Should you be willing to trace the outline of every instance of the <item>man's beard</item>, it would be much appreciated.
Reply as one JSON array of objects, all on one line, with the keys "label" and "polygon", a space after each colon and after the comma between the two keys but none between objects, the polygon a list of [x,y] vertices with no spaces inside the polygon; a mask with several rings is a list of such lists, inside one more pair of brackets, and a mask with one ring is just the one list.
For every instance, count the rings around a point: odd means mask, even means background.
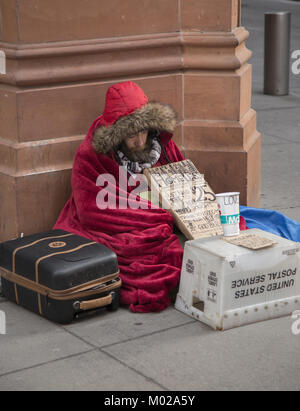
[{"label": "man's beard", "polygon": [[152,139],[148,137],[146,143],[145,147],[144,149],[139,151],[135,150],[130,150],[127,146],[125,142],[123,141],[120,146],[120,151],[131,161],[141,163],[149,163],[153,159],[150,155],[152,148]]}]

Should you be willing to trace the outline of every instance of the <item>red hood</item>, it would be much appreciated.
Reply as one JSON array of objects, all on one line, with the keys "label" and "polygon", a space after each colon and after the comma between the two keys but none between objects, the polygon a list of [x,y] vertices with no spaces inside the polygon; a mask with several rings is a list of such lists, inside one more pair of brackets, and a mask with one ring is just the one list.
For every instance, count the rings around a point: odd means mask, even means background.
[{"label": "red hood", "polygon": [[121,117],[127,116],[133,113],[137,110],[148,104],[148,99],[141,88],[136,84],[130,81],[127,82],[120,83],[110,87],[107,92],[106,96],[106,100],[105,109],[102,116],[103,120],[102,123],[106,126],[111,125],[117,121]]},{"label": "red hood", "polygon": [[169,105],[153,102],[149,102],[147,97],[139,86],[132,81],[128,81],[111,86],[107,91],[105,108],[102,116],[93,123],[94,131],[92,144],[94,149],[97,153],[106,154],[113,150],[127,137],[137,134],[141,131],[153,129],[158,131],[160,140],[163,145],[166,145],[172,137],[176,124],[176,113]]}]

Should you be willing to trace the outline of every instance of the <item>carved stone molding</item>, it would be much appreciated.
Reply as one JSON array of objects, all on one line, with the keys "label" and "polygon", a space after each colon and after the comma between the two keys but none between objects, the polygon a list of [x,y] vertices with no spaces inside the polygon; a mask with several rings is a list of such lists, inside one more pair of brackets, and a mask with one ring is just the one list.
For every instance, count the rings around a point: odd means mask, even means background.
[{"label": "carved stone molding", "polygon": [[236,70],[242,67],[251,57],[251,53],[246,47],[245,42],[249,35],[248,31],[240,27],[231,32],[220,33],[216,32],[208,33],[192,32],[146,35],[84,41],[77,41],[22,45],[18,44],[0,43],[0,48],[5,52],[7,60],[7,75],[0,75],[0,82],[7,84],[22,87],[27,87],[84,81],[94,81],[118,77],[168,73],[181,72],[188,70]]},{"label": "carved stone molding", "polygon": [[84,136],[77,136],[72,137],[24,143],[16,143],[0,138],[0,173],[17,178],[51,171],[51,172],[69,169],[73,167],[73,162],[76,151]]}]

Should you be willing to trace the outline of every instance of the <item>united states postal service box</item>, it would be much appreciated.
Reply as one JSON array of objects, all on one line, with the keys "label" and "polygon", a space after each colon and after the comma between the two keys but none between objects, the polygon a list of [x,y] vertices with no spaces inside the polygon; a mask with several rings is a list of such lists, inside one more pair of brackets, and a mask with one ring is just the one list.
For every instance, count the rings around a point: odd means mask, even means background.
[{"label": "united states postal service box", "polygon": [[272,240],[276,242],[272,247],[258,250],[253,250],[228,243],[221,236],[189,241],[185,243],[183,263],[179,290],[175,304],[175,308],[208,325],[218,330],[224,330],[247,324],[287,315],[300,308],[300,244],[257,229],[252,229],[247,232]]}]

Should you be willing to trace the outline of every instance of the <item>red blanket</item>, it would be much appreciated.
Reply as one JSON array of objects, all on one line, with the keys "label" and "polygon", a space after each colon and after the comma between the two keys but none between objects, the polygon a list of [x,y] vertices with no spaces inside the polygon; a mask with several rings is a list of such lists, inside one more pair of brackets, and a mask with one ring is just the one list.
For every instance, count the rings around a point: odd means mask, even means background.
[{"label": "red blanket", "polygon": [[[118,209],[99,210],[96,202],[97,194],[106,187],[98,187],[96,183],[99,175],[108,174],[113,175],[117,183],[115,190],[117,207],[121,196],[123,202],[128,196],[123,190],[119,190],[119,166],[112,156],[96,154],[91,146],[92,132],[100,121],[101,116],[92,126],[86,138],[78,149],[74,163],[72,178],[72,195],[62,211],[54,227],[81,235],[103,244],[117,253],[119,264],[120,274],[123,284],[121,292],[121,303],[129,305],[132,312],[141,312],[160,311],[166,308],[170,303],[168,293],[179,283],[183,252],[177,237],[173,232],[173,219],[169,212],[157,207],[153,208],[149,202],[136,197],[136,206],[140,201],[147,205],[148,209],[136,208]],[[173,163],[184,159],[174,142],[171,139],[165,147],[167,155]],[[168,164],[163,154],[156,166]],[[135,187],[128,187],[129,194]],[[122,178],[126,179],[125,172]]]}]

